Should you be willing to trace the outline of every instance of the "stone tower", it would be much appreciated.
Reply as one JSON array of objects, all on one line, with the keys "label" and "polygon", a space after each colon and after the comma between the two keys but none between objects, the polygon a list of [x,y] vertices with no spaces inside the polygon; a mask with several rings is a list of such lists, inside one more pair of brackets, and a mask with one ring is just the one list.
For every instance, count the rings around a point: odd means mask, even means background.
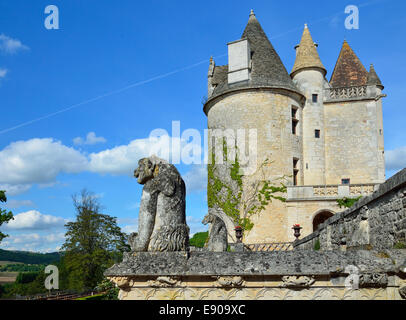
[{"label": "stone tower", "polygon": [[[216,157],[219,150],[217,132],[228,132],[222,138],[231,134],[238,135],[237,131],[244,128],[246,133],[251,129],[256,129],[255,170],[244,175],[241,182],[230,179],[230,165],[215,163],[209,166],[208,203],[211,208],[210,192],[214,191],[210,186],[211,176],[229,185],[234,193],[238,194],[238,183],[242,184],[245,192],[258,179],[273,181],[285,177],[287,186],[286,202],[274,201],[267,206],[265,211],[251,218],[254,226],[245,236],[244,243],[286,242],[294,240],[292,225],[301,223],[303,236],[310,233],[327,218],[340,210],[336,200],[345,197],[356,197],[373,192],[374,188],[385,180],[384,170],[382,111],[382,84],[373,67],[367,71],[345,40],[330,81],[326,79],[327,70],[322,63],[307,25],[305,25],[300,44],[296,46],[296,59],[290,76],[253,12],[250,17],[241,39],[228,43],[228,65],[217,66],[211,58],[208,75],[208,98],[204,106],[204,111],[208,118],[209,137],[208,148]],[[247,153],[252,146],[245,135],[246,144],[238,150],[241,154]],[[227,195],[227,190],[221,188],[222,183],[218,183],[214,192]],[[266,158],[271,162],[264,165]],[[233,230],[229,230],[230,235],[234,234]]]},{"label": "stone tower", "polygon": [[[302,137],[303,143],[303,158],[306,159],[300,181],[296,184],[311,185],[326,185],[325,174],[325,139],[324,116],[324,107],[323,103],[324,93],[324,88],[328,85],[325,76],[327,72],[320,59],[317,50],[317,46],[314,42],[306,24],[305,26],[300,44],[295,47],[296,51],[296,59],[291,74],[293,81],[306,98],[306,103],[303,112],[303,133]],[[319,138],[315,139],[316,129]]]}]

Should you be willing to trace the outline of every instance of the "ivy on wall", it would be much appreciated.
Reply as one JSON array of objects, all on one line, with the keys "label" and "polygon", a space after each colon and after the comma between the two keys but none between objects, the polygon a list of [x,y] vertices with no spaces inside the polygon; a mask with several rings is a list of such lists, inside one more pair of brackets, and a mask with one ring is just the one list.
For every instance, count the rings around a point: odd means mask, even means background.
[{"label": "ivy on wall", "polygon": [[[286,198],[282,197],[280,193],[286,193],[286,186],[282,183],[278,186],[276,186],[266,179],[262,178],[249,185],[243,186],[243,176],[240,172],[240,163],[238,157],[238,152],[235,152],[235,158],[229,169],[229,173],[232,183],[230,185],[220,179],[215,173],[216,166],[215,161],[215,155],[211,151],[211,163],[208,164],[208,185],[207,189],[208,195],[208,208],[218,208],[233,220],[234,224],[242,227],[244,233],[251,231],[254,225],[251,219],[252,216],[260,214],[273,199],[285,202]],[[227,145],[223,139],[223,153],[226,159],[228,154]],[[258,170],[262,171],[265,165],[271,164],[267,158],[261,165]]]},{"label": "ivy on wall", "polygon": [[338,204],[340,208],[350,208],[358,201],[363,197],[361,196],[360,196],[356,198],[349,198],[345,197],[341,199],[337,199],[337,204]]}]

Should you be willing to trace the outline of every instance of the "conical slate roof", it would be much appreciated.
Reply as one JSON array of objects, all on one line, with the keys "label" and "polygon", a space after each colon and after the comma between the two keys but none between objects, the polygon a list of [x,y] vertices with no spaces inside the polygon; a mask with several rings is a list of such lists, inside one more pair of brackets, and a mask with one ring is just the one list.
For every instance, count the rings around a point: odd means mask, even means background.
[{"label": "conical slate roof", "polygon": [[253,51],[252,60],[252,65],[251,76],[253,84],[266,85],[285,88],[297,91],[297,89],[294,84],[280,58],[263,30],[254,13],[251,11],[248,23],[243,33],[242,38],[247,38],[249,42],[252,53]]},{"label": "conical slate roof", "polygon": [[223,79],[217,85],[210,98],[234,89],[260,87],[270,87],[287,89],[298,93],[302,95],[298,89],[294,84],[279,56],[276,52],[265,33],[252,10],[251,12],[248,23],[243,33],[242,38],[248,39],[252,55],[251,79],[247,82],[232,84],[232,88],[228,84],[226,70],[228,70],[228,66],[216,66],[213,77],[217,79]]},{"label": "conical slate roof", "polygon": [[384,87],[382,84],[382,83],[375,70],[373,65],[371,63],[370,68],[370,70],[368,75],[367,84],[370,85],[375,85],[382,88],[381,89],[385,88]]},{"label": "conical slate roof", "polygon": [[337,61],[329,84],[333,87],[340,87],[361,86],[367,84],[368,72],[363,65],[359,59],[351,48],[345,39],[342,48]]},{"label": "conical slate roof", "polygon": [[327,72],[321,61],[314,42],[312,38],[309,30],[306,23],[304,29],[300,43],[297,48],[296,54],[296,58],[291,74],[292,76],[298,71],[302,69],[309,68],[317,68],[322,69],[325,75]]}]

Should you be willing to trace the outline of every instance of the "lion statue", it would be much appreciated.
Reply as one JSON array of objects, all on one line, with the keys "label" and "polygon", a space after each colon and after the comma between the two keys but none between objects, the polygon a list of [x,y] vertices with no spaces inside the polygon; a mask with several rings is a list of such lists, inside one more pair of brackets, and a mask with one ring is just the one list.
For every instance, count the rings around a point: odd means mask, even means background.
[{"label": "lion statue", "polygon": [[202,222],[205,225],[210,224],[209,233],[209,237],[207,243],[207,251],[222,252],[227,251],[228,244],[228,240],[227,229],[225,224],[223,220],[212,212],[209,212],[204,218]]},{"label": "lion statue", "polygon": [[150,251],[154,252],[175,251],[187,251],[189,247],[189,228],[186,223],[185,208],[185,200],[186,190],[184,182],[174,165],[170,164],[165,160],[154,156],[139,160],[139,167],[133,172],[139,184],[144,185],[139,212],[139,232],[130,234],[129,243],[133,251],[140,252]]}]

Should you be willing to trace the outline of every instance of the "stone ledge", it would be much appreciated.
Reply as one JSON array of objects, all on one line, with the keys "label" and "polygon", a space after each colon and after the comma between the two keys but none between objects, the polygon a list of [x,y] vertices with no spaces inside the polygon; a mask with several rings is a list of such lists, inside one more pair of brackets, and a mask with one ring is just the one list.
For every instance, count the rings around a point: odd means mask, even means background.
[{"label": "stone ledge", "polygon": [[232,276],[273,275],[277,276],[286,275],[345,275],[345,268],[349,265],[354,265],[363,273],[374,273],[378,272],[392,274],[399,273],[399,266],[406,260],[406,250],[387,250],[385,254],[372,250],[357,250],[344,252],[336,251],[300,251],[268,252],[177,252],[155,253],[150,252],[132,253],[126,253],[123,262],[115,265],[105,272],[105,276],[109,277],[132,276]]}]

